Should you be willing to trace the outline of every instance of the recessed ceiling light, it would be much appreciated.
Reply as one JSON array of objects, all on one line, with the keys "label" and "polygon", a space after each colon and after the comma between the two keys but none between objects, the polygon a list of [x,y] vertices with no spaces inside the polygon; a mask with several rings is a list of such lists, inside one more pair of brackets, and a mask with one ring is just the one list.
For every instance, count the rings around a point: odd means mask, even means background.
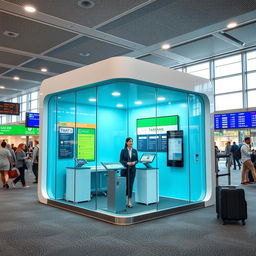
[{"label": "recessed ceiling light", "polygon": [[90,55],[90,53],[86,52],[88,53],[81,53],[83,52],[79,53],[80,56],[85,57],[89,57]]},{"label": "recessed ceiling light", "polygon": [[137,105],[141,105],[142,103],[142,101],[135,101],[136,106]]},{"label": "recessed ceiling light", "polygon": [[157,100],[159,101],[163,101],[167,98],[163,97],[158,97]]},{"label": "recessed ceiling light", "polygon": [[34,7],[30,5],[26,5],[25,7],[24,5],[24,10],[28,12],[32,13],[36,12],[36,8],[34,8]]},{"label": "recessed ceiling light", "polygon": [[94,7],[95,3],[91,0],[79,0],[78,2],[78,6],[82,7],[83,8],[90,8]]},{"label": "recessed ceiling light", "polygon": [[90,98],[89,101],[92,102],[96,102],[96,99],[94,98]]},{"label": "recessed ceiling light", "polygon": [[19,36],[19,33],[18,33],[11,31],[7,31],[7,30],[3,32],[3,36],[4,35],[8,37],[15,38]]},{"label": "recessed ceiling light", "polygon": [[13,79],[16,80],[20,80],[20,77],[16,76],[14,76]]},{"label": "recessed ceiling light", "polygon": [[122,95],[118,92],[113,92],[112,95],[115,96],[119,96]]},{"label": "recessed ceiling light", "polygon": [[116,106],[121,108],[122,106],[123,108],[123,104],[117,104]]},{"label": "recessed ceiling light", "polygon": [[171,45],[169,44],[163,44],[161,47],[162,50],[167,50],[171,48]]},{"label": "recessed ceiling light", "polygon": [[235,28],[237,25],[237,23],[235,22],[230,22],[227,26],[227,28],[232,29],[230,28]]},{"label": "recessed ceiling light", "polygon": [[47,68],[41,68],[42,73],[43,72],[47,72],[48,71]]},{"label": "recessed ceiling light", "polygon": [[5,89],[5,86],[0,86],[0,89]]}]

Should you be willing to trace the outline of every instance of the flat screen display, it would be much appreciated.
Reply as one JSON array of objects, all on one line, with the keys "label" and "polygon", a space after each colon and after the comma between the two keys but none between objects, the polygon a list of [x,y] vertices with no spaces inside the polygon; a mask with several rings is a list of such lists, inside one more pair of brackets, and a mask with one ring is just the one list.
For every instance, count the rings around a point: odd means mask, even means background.
[{"label": "flat screen display", "polygon": [[35,128],[39,128],[39,113],[37,113],[27,112],[26,114],[26,118],[25,125],[26,127]]},{"label": "flat screen display", "polygon": [[5,102],[0,102],[0,114],[11,115],[20,115],[20,105],[19,103]]},{"label": "flat screen display", "polygon": [[167,154],[167,166],[179,167],[183,167],[184,163],[183,162],[183,131],[168,131],[167,134],[167,149],[168,147]]},{"label": "flat screen display", "polygon": [[125,169],[125,168],[121,163],[117,162],[118,163],[102,163],[103,166],[108,170],[116,170]]},{"label": "flat screen display", "polygon": [[141,157],[140,161],[146,163],[152,163],[154,161],[155,155],[156,154],[144,153]]},{"label": "flat screen display", "polygon": [[251,128],[256,127],[256,111],[253,111],[249,112],[241,112],[233,113],[219,114],[215,114],[214,117],[214,129],[230,129],[247,128]]}]

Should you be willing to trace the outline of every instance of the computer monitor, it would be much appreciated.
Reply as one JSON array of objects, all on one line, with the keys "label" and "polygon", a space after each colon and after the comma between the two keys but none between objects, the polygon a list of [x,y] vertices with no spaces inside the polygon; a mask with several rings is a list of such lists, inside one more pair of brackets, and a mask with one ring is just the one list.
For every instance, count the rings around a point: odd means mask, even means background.
[{"label": "computer monitor", "polygon": [[77,163],[76,168],[82,167],[83,165],[87,164],[87,161],[84,159],[75,159],[76,163]]},{"label": "computer monitor", "polygon": [[146,153],[142,154],[142,155],[140,159],[140,162],[145,163],[151,163],[153,162],[156,155],[157,154],[149,153]]},{"label": "computer monitor", "polygon": [[105,169],[110,170],[116,170],[125,169],[125,167],[123,166],[124,165],[118,162],[114,163],[109,163],[101,162],[102,164],[105,168]]}]

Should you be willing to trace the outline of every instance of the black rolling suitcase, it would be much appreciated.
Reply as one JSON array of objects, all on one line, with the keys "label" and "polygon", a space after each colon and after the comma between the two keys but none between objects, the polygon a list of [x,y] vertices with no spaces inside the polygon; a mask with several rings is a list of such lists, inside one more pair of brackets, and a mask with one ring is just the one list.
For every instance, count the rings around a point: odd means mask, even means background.
[{"label": "black rolling suitcase", "polygon": [[216,206],[217,218],[222,218],[223,222],[224,225],[226,221],[231,220],[237,220],[237,221],[241,220],[243,224],[244,225],[245,225],[245,221],[247,218],[247,204],[245,198],[244,190],[240,188],[237,188],[233,186],[217,186],[216,189]]}]

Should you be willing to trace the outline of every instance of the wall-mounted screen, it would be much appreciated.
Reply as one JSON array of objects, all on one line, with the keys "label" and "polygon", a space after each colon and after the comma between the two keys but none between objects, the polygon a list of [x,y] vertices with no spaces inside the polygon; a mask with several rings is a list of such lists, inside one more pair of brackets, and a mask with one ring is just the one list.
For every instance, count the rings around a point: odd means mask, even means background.
[{"label": "wall-mounted screen", "polygon": [[39,113],[37,113],[27,112],[26,115],[25,125],[26,127],[39,128]]},{"label": "wall-mounted screen", "polygon": [[58,156],[60,159],[69,158],[73,158],[74,156],[74,128],[72,127],[59,127],[59,143],[58,152]]},{"label": "wall-mounted screen", "polygon": [[95,129],[82,128],[78,128],[77,131],[77,158],[83,158],[87,160],[88,161],[94,161],[95,159]]},{"label": "wall-mounted screen", "polygon": [[250,112],[241,112],[233,113],[219,114],[215,114],[214,117],[214,129],[228,129],[247,128],[251,128],[256,127],[256,112],[254,111]]},{"label": "wall-mounted screen", "polygon": [[0,114],[11,115],[20,115],[20,105],[19,103],[5,102],[0,102]]},{"label": "wall-mounted screen", "polygon": [[184,163],[183,158],[183,131],[168,131],[167,134],[167,149],[168,147],[167,154],[167,166],[179,167],[183,167]]},{"label": "wall-mounted screen", "polygon": [[167,131],[174,130],[178,130],[179,128],[179,116],[177,115],[173,115],[175,116],[170,116],[153,118],[149,118],[137,119],[137,151],[152,152],[166,152],[167,150]]}]

